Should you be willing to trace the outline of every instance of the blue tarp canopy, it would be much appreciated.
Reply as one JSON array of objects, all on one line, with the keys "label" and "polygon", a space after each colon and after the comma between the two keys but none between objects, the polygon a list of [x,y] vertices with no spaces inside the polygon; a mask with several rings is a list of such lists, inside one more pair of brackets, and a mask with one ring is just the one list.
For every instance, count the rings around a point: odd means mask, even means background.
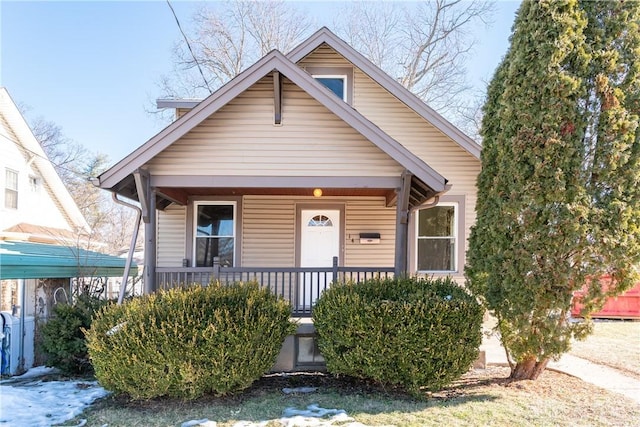
[{"label": "blue tarp canopy", "polygon": [[[69,278],[76,277],[115,277],[123,275],[126,260],[123,258],[82,249],[78,247],[14,241],[0,241],[0,280],[9,279]],[[132,263],[130,275],[137,275],[137,266]]]}]

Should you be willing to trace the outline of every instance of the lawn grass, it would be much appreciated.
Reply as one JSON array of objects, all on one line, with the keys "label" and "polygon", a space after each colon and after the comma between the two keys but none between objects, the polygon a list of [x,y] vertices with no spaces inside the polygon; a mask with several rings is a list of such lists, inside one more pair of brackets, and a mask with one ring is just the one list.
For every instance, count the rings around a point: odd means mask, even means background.
[{"label": "lawn grass", "polygon": [[594,332],[586,340],[573,342],[570,354],[596,363],[617,369],[635,378],[640,379],[640,321],[613,321],[596,321],[594,325]]},{"label": "lawn grass", "polygon": [[[109,397],[99,402],[79,417],[65,425],[77,425],[80,418],[87,419],[87,426],[178,426],[187,421],[206,418],[217,422],[218,427],[229,427],[241,421],[264,422],[266,426],[281,426],[279,420],[285,408],[292,407],[303,409],[312,403],[324,408],[344,409],[350,417],[367,426],[393,425],[398,426],[536,426],[545,425],[598,426],[632,426],[640,423],[640,404],[622,396],[608,392],[569,376],[551,371],[544,372],[538,380],[513,383],[506,381],[509,371],[502,367],[491,367],[485,370],[472,371],[451,387],[422,401],[417,401],[397,392],[384,391],[356,383],[324,376],[311,380],[296,378],[264,379],[241,395],[233,398],[205,398],[189,403],[176,400],[164,399],[142,402],[130,402],[122,398]],[[311,384],[318,387],[318,392],[307,394],[283,394],[282,387],[288,385],[295,387]],[[322,425],[345,425],[344,423]]]}]

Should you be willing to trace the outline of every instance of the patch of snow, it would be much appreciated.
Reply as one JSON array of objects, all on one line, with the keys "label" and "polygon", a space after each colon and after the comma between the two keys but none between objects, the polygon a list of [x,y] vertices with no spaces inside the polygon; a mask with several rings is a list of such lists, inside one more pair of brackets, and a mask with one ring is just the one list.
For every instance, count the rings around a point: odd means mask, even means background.
[{"label": "patch of snow", "polygon": [[107,396],[108,392],[94,382],[72,381],[34,381],[16,386],[0,385],[0,394],[2,398],[2,410],[0,416],[0,425],[19,426],[45,427],[64,422],[81,414],[84,409],[98,399]]},{"label": "patch of snow", "polygon": [[181,427],[216,427],[217,423],[213,421],[209,421],[209,420],[205,418],[206,419],[188,421],[181,424]]},{"label": "patch of snow", "polygon": [[[19,426],[44,427],[65,422],[78,416],[96,400],[107,396],[109,393],[95,382],[71,381],[42,381],[37,377],[57,372],[51,368],[38,367],[30,370],[23,376],[15,377],[21,380],[14,384],[0,384],[1,407],[0,418],[0,426]],[[368,427],[348,416],[343,409],[324,409],[315,403],[303,409],[289,407],[284,410],[281,418],[256,422],[250,421],[237,421],[233,427],[265,427],[269,425],[278,425],[286,427]],[[217,423],[205,418],[183,422],[180,427],[216,427]],[[317,389],[312,386],[289,389],[293,393],[311,392]],[[74,427],[82,427],[87,424],[87,420],[83,419]]]},{"label": "patch of snow", "polygon": [[59,373],[58,369],[51,367],[39,366],[30,369],[22,375],[16,376],[11,377],[0,382],[0,383],[11,382],[18,380],[30,379],[32,378],[41,377],[47,375]]},{"label": "patch of snow", "polygon": [[[279,423],[282,427],[331,427],[335,426],[348,427],[369,427],[361,423],[357,422],[352,418],[348,416],[344,410],[338,409],[328,409],[322,408],[315,404],[311,404],[305,409],[299,409],[292,407],[286,408],[283,412],[283,417],[277,420],[270,420],[258,422],[242,421],[235,423],[233,427],[265,427],[275,422]],[[325,418],[330,414],[330,418]]]},{"label": "patch of snow", "polygon": [[283,412],[283,417],[293,417],[297,416],[310,417],[321,418],[327,415],[332,415],[343,414],[347,413],[343,410],[333,409],[327,409],[319,407],[317,404],[307,405],[307,409],[300,410],[293,407],[286,408]]},{"label": "patch of snow", "polygon": [[282,390],[284,394],[303,393],[313,393],[317,391],[319,389],[316,387],[298,387],[296,388],[283,388]]},{"label": "patch of snow", "polygon": [[235,423],[234,422],[233,427],[266,427],[269,423],[271,421],[263,421],[256,423],[257,422],[245,421],[239,421]]}]

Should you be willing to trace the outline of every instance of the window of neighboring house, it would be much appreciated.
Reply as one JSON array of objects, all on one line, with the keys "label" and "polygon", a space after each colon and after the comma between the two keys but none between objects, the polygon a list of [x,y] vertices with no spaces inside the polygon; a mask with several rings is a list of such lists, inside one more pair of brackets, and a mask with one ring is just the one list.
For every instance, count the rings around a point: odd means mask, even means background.
[{"label": "window of neighboring house", "polygon": [[236,216],[235,211],[236,206],[235,203],[225,202],[208,202],[206,203],[198,203],[195,210],[196,218],[194,258],[196,262],[196,267],[204,267],[213,266],[214,257],[219,257],[221,266],[234,266],[235,240],[235,220]]},{"label": "window of neighboring house", "polygon": [[18,172],[10,169],[6,169],[5,176],[5,208],[17,209],[18,205]]},{"label": "window of neighboring house", "polygon": [[458,204],[443,204],[431,208],[419,210],[417,216],[417,270],[423,272],[448,272],[457,271],[457,216]]},{"label": "window of neighboring house", "polygon": [[314,78],[328,88],[339,97],[346,102],[347,100],[346,86],[347,84],[347,75],[313,75]]},{"label": "window of neighboring house", "polygon": [[40,180],[38,177],[34,176],[30,176],[29,178],[29,182],[30,190],[34,193],[35,193],[39,192],[40,184]]}]

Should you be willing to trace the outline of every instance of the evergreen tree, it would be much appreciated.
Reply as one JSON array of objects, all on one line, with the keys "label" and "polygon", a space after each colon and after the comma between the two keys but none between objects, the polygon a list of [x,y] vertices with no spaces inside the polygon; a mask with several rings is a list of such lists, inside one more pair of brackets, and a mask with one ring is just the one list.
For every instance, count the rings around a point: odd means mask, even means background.
[{"label": "evergreen tree", "polygon": [[[640,257],[640,134],[638,130],[640,94],[640,76],[637,59],[640,55],[640,2],[547,1],[525,0],[518,12],[511,38],[511,45],[489,86],[481,132],[483,137],[482,170],[478,179],[477,221],[471,232],[466,274],[469,288],[480,297],[497,319],[502,341],[509,354],[513,379],[536,379],[550,360],[567,351],[573,338],[584,338],[590,330],[589,314],[602,306],[608,296],[621,293],[635,282]],[[584,286],[588,288],[584,312],[587,322],[569,322],[573,293]],[[600,279],[606,275],[611,278],[603,289]]]}]

